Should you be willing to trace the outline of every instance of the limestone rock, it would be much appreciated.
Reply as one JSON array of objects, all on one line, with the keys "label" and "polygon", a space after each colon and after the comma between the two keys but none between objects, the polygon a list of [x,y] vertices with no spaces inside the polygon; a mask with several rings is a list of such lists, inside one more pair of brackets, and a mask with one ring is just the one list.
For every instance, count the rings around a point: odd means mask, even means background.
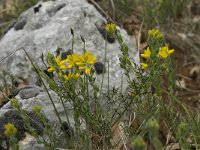
[{"label": "limestone rock", "polygon": [[14,97],[19,94],[20,98],[25,99],[31,98],[36,96],[41,92],[39,91],[43,91],[43,89],[37,86],[31,86],[28,85],[18,88],[11,93],[10,97]]},{"label": "limestone rock", "polygon": [[[3,133],[4,133],[4,125],[8,123],[13,123],[17,130],[16,136],[18,140],[20,140],[24,138],[24,134],[26,130],[25,131],[24,124],[24,123],[22,119],[10,105],[9,109],[8,107],[4,109],[4,107],[3,106],[0,110],[0,142],[0,147],[3,147],[3,141],[6,140],[6,139]],[[31,120],[30,118],[30,125],[34,128],[41,134],[43,130],[43,126],[39,120],[38,120],[33,112],[29,111],[27,111],[27,115],[31,118],[33,119]]]},{"label": "limestone rock", "polygon": [[27,133],[25,133],[25,138],[19,142],[19,149],[22,150],[45,150],[45,149],[44,145],[40,144],[38,144],[35,138],[31,135]]},{"label": "limestone rock", "polygon": [[[1,40],[0,43],[0,51],[1,53],[0,60],[23,46],[30,56],[33,62],[44,68],[43,64],[40,57],[43,53],[45,57],[48,52],[55,54],[58,47],[68,50],[71,49],[71,37],[70,29],[73,28],[75,35],[75,40],[74,51],[77,53],[82,53],[83,49],[83,44],[80,37],[81,36],[85,39],[86,43],[86,47],[87,51],[90,51],[93,55],[97,57],[97,61],[103,62],[104,58],[105,44],[105,39],[98,30],[100,26],[101,26],[107,22],[101,15],[94,7],[85,0],[59,0],[55,1],[40,2],[33,7],[22,13],[14,25],[14,27],[7,31],[7,32]],[[35,84],[37,80],[35,75],[31,69],[31,64],[23,50],[20,50],[15,53],[2,62],[0,64],[1,69],[5,69],[10,72],[16,76],[23,76],[23,78],[28,79],[30,83]],[[119,54],[121,54],[118,43],[116,41],[112,43],[108,43],[108,55],[110,67],[109,71],[110,73],[110,85],[118,87],[121,85],[121,75],[122,71],[119,65]],[[122,29],[118,28],[124,38],[130,49],[130,55],[137,64],[139,61],[139,56],[137,52],[133,47],[125,30]],[[105,74],[105,79],[107,79],[107,74]],[[35,10],[37,6],[37,14]],[[97,78],[101,78],[100,74]],[[107,82],[105,80],[105,88]],[[125,84],[127,82],[122,82]]]},{"label": "limestone rock", "polygon": [[[37,121],[37,118],[35,118],[34,114],[31,110],[34,105],[38,105],[41,106],[42,113],[45,115],[49,122],[55,130],[53,131],[57,132],[61,131],[61,125],[55,113],[55,111],[49,98],[46,92],[42,91],[40,91],[36,97],[32,97],[27,99],[23,99],[20,97],[20,93],[19,93],[15,96],[20,104],[22,105],[22,109],[28,112],[28,115],[35,120],[30,122],[33,127],[37,129],[41,134],[42,132],[42,125],[38,126],[39,121]],[[24,134],[26,130],[24,128],[24,124],[20,116],[16,114],[9,102],[3,106],[0,110],[0,133],[4,132],[4,125],[9,122],[13,123],[16,127],[18,132],[17,136],[19,140],[23,138],[25,136]],[[55,92],[51,91],[49,91],[51,96],[59,115],[61,118],[62,122],[66,122],[67,120],[65,112],[64,114],[64,109],[58,97]],[[74,121],[72,117],[71,105],[69,103],[65,103],[65,106],[70,123],[70,127],[68,128],[74,128]],[[3,134],[2,135],[0,134],[0,146],[5,138]],[[84,129],[85,128],[83,124],[82,129]],[[34,121],[36,122],[38,124],[34,124]]]},{"label": "limestone rock", "polygon": [[[32,72],[32,67],[30,61],[22,49],[17,51],[16,50],[22,47],[26,50],[34,63],[43,68],[46,69],[42,62],[41,57],[42,53],[45,57],[48,52],[52,53],[56,55],[57,48],[61,48],[67,51],[67,50],[71,49],[71,39],[72,41],[70,30],[72,28],[75,34],[74,53],[83,53],[83,44],[80,36],[82,36],[86,43],[86,50],[92,53],[97,58],[97,62],[103,62],[105,50],[105,40],[98,28],[107,22],[96,9],[93,5],[89,4],[86,0],[57,0],[55,1],[40,2],[20,15],[20,16],[14,25],[9,29],[0,42],[0,51],[1,53],[0,60],[3,60],[0,64],[0,70],[5,69],[10,72],[16,77],[21,77],[28,80],[30,85],[34,85],[37,81],[36,74]],[[28,89],[23,89],[16,92],[14,96],[19,100],[24,110],[30,111],[34,105],[40,105],[43,112],[51,124],[55,124],[59,129],[59,122],[51,102],[46,92],[41,90],[38,88],[32,88]],[[107,52],[109,61],[110,87],[119,87],[122,82],[122,70],[119,65],[119,56],[121,53],[119,49],[119,44],[115,41],[109,42]],[[129,47],[130,56],[135,63],[139,64],[139,56],[135,48],[132,46],[126,31],[117,27]],[[66,122],[66,118],[63,107],[58,97],[54,91],[50,91],[51,96],[62,120]],[[70,111],[72,106],[66,102],[65,106],[68,111],[67,113],[69,117],[70,125],[74,128],[73,112]],[[7,110],[11,112],[12,108],[9,102],[0,109],[0,120]],[[108,77],[106,72],[104,78],[103,90],[107,88],[107,81]],[[102,74],[96,74],[97,80],[96,80],[100,85],[101,83]],[[125,79],[123,79],[123,86],[126,90],[127,83]],[[107,72],[108,68],[102,69]],[[9,56],[7,59],[2,59]]]}]

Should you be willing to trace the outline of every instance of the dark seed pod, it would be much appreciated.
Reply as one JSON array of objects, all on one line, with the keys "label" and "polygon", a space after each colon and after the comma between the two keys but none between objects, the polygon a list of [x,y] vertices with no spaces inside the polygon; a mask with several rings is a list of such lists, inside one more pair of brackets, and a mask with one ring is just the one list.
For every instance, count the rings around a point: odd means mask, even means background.
[{"label": "dark seed pod", "polygon": [[85,43],[85,41],[83,37],[81,36],[80,36],[83,43]]},{"label": "dark seed pod", "polygon": [[71,34],[74,35],[74,32],[72,28],[71,29]]}]

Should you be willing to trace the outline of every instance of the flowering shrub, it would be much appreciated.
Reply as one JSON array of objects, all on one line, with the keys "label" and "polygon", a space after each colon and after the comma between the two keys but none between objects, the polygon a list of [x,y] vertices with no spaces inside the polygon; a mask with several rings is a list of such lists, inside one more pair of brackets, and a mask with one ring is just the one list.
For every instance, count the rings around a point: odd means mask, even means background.
[{"label": "flowering shrub", "polygon": [[[163,34],[157,29],[148,30],[148,46],[140,56],[146,60],[139,66],[131,61],[128,47],[121,36],[119,31],[116,29],[116,25],[111,23],[106,25],[106,36],[110,35],[118,41],[121,54],[119,58],[120,65],[124,72],[123,73],[127,78],[129,86],[127,91],[124,94],[115,87],[109,88],[107,94],[102,101],[102,87],[97,86],[94,74],[94,70],[92,65],[96,62],[96,58],[90,52],[86,52],[85,47],[82,54],[73,53],[69,55],[64,60],[59,56],[55,57],[49,53],[47,57],[48,66],[47,71],[55,74],[54,78],[48,76],[44,73],[32,63],[34,68],[49,96],[51,102],[62,128],[68,130],[64,131],[65,137],[68,145],[64,145],[63,148],[86,149],[116,149],[123,146],[127,149],[127,143],[131,143],[130,147],[137,149],[143,149],[150,144],[157,149],[161,149],[167,145],[162,143],[159,135],[159,131],[161,127],[160,123],[164,122],[167,128],[172,130],[173,134],[177,135],[177,139],[183,149],[189,149],[189,144],[187,140],[189,134],[193,136],[194,140],[198,140],[198,133],[194,131],[199,129],[196,126],[199,122],[186,117],[184,121],[177,118],[173,118],[177,115],[173,108],[176,100],[174,90],[174,72],[170,55],[174,53],[174,49],[170,49],[165,43]],[[31,126],[26,114],[16,99],[12,99],[11,104],[24,121],[27,130],[36,137],[38,143],[42,143],[47,147],[53,149],[58,148],[57,141],[57,135],[43,114],[41,108],[37,105],[32,108],[37,117],[44,125],[44,133],[45,138],[40,137],[36,131]],[[43,80],[44,78],[49,84],[49,88],[56,92],[64,109],[67,122],[63,122]],[[71,125],[65,103],[70,103],[73,111],[73,118],[75,123],[73,132],[69,131]],[[16,132],[15,128],[12,124],[8,124],[5,128],[5,136],[14,136]],[[107,45],[105,48],[105,60],[104,64],[109,67],[109,60],[107,60]],[[134,120],[140,120],[140,124],[139,128],[134,126]],[[117,125],[120,129],[119,135],[114,135]],[[167,87],[163,88],[162,84],[164,76]],[[137,80],[131,80],[132,73],[136,75]],[[192,129],[186,124],[192,122]],[[106,106],[101,105],[103,100],[106,102]],[[74,42],[72,37],[72,53]],[[188,116],[191,114],[185,109]],[[74,36],[73,30],[71,30],[72,36]],[[104,73],[102,76],[102,84],[104,77]],[[123,116],[126,116],[127,120],[124,120]],[[85,45],[85,40],[81,38]],[[112,139],[117,139],[116,141]],[[109,70],[108,75],[109,78]]]}]

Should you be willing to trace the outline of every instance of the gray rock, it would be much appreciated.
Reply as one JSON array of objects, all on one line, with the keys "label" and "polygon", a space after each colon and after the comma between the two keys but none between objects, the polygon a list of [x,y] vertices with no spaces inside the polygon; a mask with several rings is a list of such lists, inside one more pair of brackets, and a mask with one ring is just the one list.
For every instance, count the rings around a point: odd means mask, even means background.
[{"label": "gray rock", "polygon": [[32,136],[30,134],[26,133],[25,139],[23,139],[23,140],[19,142],[19,149],[22,150],[44,150],[47,149],[43,146],[45,145],[39,144],[38,144],[36,139]]},{"label": "gray rock", "polygon": [[[99,27],[106,23],[106,21],[96,9],[93,5],[89,4],[86,0],[58,0],[54,1],[40,2],[33,7],[22,13],[14,27],[11,27],[0,41],[0,50],[1,54],[0,59],[1,60],[7,56],[10,55],[9,57],[0,63],[0,70],[5,69],[13,74],[14,76],[21,77],[28,80],[31,85],[36,84],[37,80],[35,72],[33,73],[30,61],[23,50],[19,50],[12,54],[16,50],[22,47],[26,50],[34,63],[43,68],[46,69],[39,57],[43,54],[46,56],[48,52],[55,54],[58,47],[67,50],[71,49],[71,37],[70,29],[73,28],[75,35],[74,53],[83,53],[83,44],[80,35],[85,39],[87,51],[91,52],[96,57],[98,62],[103,62],[105,50],[105,39],[98,30]],[[24,110],[30,111],[34,105],[40,105],[43,112],[51,124],[60,129],[61,125],[60,125],[51,102],[46,92],[37,89],[24,89],[17,92],[15,96],[19,101],[21,103]],[[127,83],[125,78],[122,79],[122,70],[119,65],[119,56],[121,53],[117,42],[114,41],[108,44],[107,49],[108,58],[110,66],[109,72],[110,76],[110,87],[120,87],[123,79],[123,88],[126,89]],[[139,56],[137,51],[132,46],[126,31],[117,27],[130,49],[130,56],[134,62],[139,63]],[[50,91],[51,96],[62,120],[67,122],[63,107],[58,97],[54,91]],[[67,110],[67,114],[69,117],[70,125],[74,128],[73,112],[71,110],[72,106],[67,102],[65,106]],[[9,102],[0,109],[0,120],[6,111],[10,111],[12,109]],[[107,90],[108,76],[107,72],[104,75],[103,91]],[[102,74],[96,74],[97,80],[96,80],[99,85],[101,84]],[[39,6],[41,5],[36,14],[34,8]],[[85,128],[84,124],[83,122],[82,129]],[[105,68],[106,72],[108,69]]]},{"label": "gray rock", "polygon": [[[22,105],[22,109],[29,111],[31,110],[34,105],[38,105],[41,106],[42,111],[45,115],[51,124],[55,124],[60,128],[61,125],[60,125],[57,117],[55,113],[55,111],[49,98],[47,93],[44,91],[40,91],[36,97],[34,97],[26,99],[21,98],[20,93],[18,93],[15,97]],[[67,121],[66,118],[64,111],[63,105],[62,105],[60,100],[56,93],[52,91],[49,91],[49,92],[54,103],[62,120],[63,121]],[[67,111],[68,109],[67,113],[69,117],[70,122],[73,127],[74,123],[74,122],[72,118],[72,113],[71,109],[72,107],[69,103],[65,103],[65,107]],[[2,107],[2,109],[6,108],[10,108],[10,102]]]},{"label": "gray rock", "polygon": [[10,94],[10,97],[15,97],[18,93],[20,97],[20,98],[25,99],[31,98],[36,96],[41,92],[39,91],[43,91],[43,89],[37,86],[27,86],[29,85],[22,87],[15,90]]},{"label": "gray rock", "polygon": [[26,20],[24,19],[19,19],[14,26],[14,29],[17,30],[22,30],[26,24]]},{"label": "gray rock", "polygon": [[[24,138],[24,134],[26,130],[25,131],[24,124],[24,123],[22,119],[11,106],[10,109],[4,108],[2,109],[1,107],[0,112],[0,134],[1,132],[0,137],[0,146],[4,147],[3,146],[3,141],[6,139],[4,135],[4,125],[8,123],[13,123],[14,125],[17,129],[16,136],[18,140],[20,140]],[[37,118],[33,112],[29,111],[27,111],[27,115],[31,118],[30,121],[30,125],[37,130],[39,134],[41,134],[43,130],[43,126],[39,120]]]},{"label": "gray rock", "polygon": [[[31,110],[33,106],[37,105],[41,106],[42,113],[44,114],[53,128],[55,132],[60,132],[61,130],[61,125],[55,113],[55,111],[49,98],[46,92],[42,91],[40,91],[36,97],[34,97],[26,99],[22,99],[19,92],[15,97],[22,106],[22,109],[28,112],[28,115],[35,120],[30,122],[33,127],[40,133],[42,133],[42,124],[35,118],[34,114]],[[0,110],[0,133],[3,133],[4,131],[4,124],[8,123],[9,122],[14,123],[18,131],[17,134],[18,140],[20,140],[25,136],[24,134],[26,130],[24,128],[24,124],[20,116],[17,115],[10,104],[10,102],[9,102],[3,106]],[[66,113],[65,115],[64,109],[56,93],[50,90],[50,94],[59,114],[61,118],[62,122],[67,122]],[[72,117],[73,115],[71,110],[72,106],[68,103],[65,103],[65,106],[69,120],[70,124],[69,128],[74,128],[74,121]],[[1,134],[0,135],[0,146],[5,138],[3,134],[1,135]],[[30,142],[29,144],[35,144],[37,143],[33,141],[29,141]],[[34,150],[38,148],[43,148],[39,145],[40,146],[36,147],[32,149]],[[82,125],[82,129],[86,129],[84,125]],[[71,135],[70,131],[69,133],[69,137]],[[25,147],[26,147],[31,145],[25,145]]]},{"label": "gray rock", "polygon": [[[101,16],[101,15],[94,7],[94,6],[86,2],[86,0],[59,0],[53,1],[41,2],[34,7],[41,5],[40,9],[36,14],[32,8],[31,8],[24,12],[19,18],[17,22],[25,21],[26,23],[23,29],[17,31],[13,28],[10,29],[0,41],[0,50],[1,54],[0,59],[15,51],[17,49],[24,47],[30,56],[32,60],[40,66],[44,68],[42,61],[40,61],[40,57],[43,52],[44,56],[49,52],[54,53],[58,47],[68,50],[71,48],[71,37],[70,28],[74,29],[75,36],[75,40],[74,51],[77,53],[82,53],[83,49],[83,44],[81,40],[80,35],[85,39],[86,43],[86,49],[91,52],[97,57],[97,61],[103,62],[104,58],[105,40],[101,34],[98,30],[98,26],[99,27],[107,21]],[[19,50],[14,54],[0,64],[1,69],[6,69],[12,73],[17,76],[22,76],[26,79],[28,79],[31,83],[35,84],[37,81],[36,75],[32,72],[31,68],[31,64],[23,50]],[[109,71],[110,73],[110,83],[111,87],[114,86],[119,87],[121,83],[121,77],[122,71],[119,65],[119,61],[118,57],[120,53],[118,42],[113,43],[108,43],[108,55],[110,67]],[[137,52],[132,46],[128,36],[125,30],[118,28],[124,38],[130,49],[130,54],[133,60],[137,63],[139,62],[139,57]],[[102,75],[98,75],[99,81],[101,80]],[[107,87],[106,82],[108,81],[104,80],[105,87]],[[126,82],[123,81],[124,87],[126,87]],[[105,79],[108,79],[107,75],[105,73]]]}]

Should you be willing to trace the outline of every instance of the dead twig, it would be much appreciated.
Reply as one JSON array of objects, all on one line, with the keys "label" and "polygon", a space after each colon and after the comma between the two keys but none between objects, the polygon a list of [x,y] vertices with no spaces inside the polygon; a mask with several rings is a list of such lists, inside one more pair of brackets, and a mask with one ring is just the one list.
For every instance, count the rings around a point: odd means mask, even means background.
[{"label": "dead twig", "polygon": [[108,15],[108,13],[107,13],[102,9],[100,5],[93,0],[88,0],[88,2],[92,3],[101,13],[105,15],[106,19],[107,18],[114,23],[116,23],[116,22],[113,18]]},{"label": "dead twig", "polygon": [[176,76],[183,78],[187,80],[193,81],[192,80],[192,79],[188,77],[181,74],[176,74]]},{"label": "dead twig", "polygon": [[116,17],[115,12],[116,12],[115,5],[113,1],[114,0],[110,0],[113,11],[113,17],[115,21]]}]

